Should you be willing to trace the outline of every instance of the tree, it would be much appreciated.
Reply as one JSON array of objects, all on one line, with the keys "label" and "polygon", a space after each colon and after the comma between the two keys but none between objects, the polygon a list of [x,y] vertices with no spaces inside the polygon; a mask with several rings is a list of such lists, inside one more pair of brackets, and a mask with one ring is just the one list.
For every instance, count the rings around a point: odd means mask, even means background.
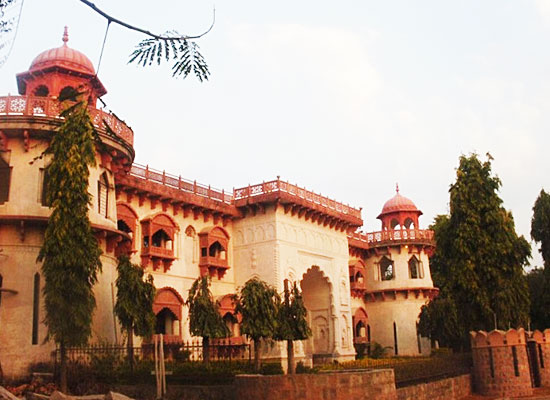
[{"label": "tree", "polygon": [[528,273],[527,276],[531,300],[530,318],[533,328],[541,330],[550,327],[550,226],[550,195],[542,189],[533,207],[533,216],[531,222],[531,238],[541,245],[539,251],[543,258],[544,264],[544,268],[535,268]]},{"label": "tree", "polygon": [[542,189],[533,207],[533,216],[531,222],[531,238],[541,245],[540,252],[544,261],[544,267],[550,274],[550,195],[543,190]]},{"label": "tree", "polygon": [[530,246],[524,237],[516,234],[512,214],[502,207],[502,202],[497,193],[501,185],[500,179],[492,174],[490,154],[486,162],[481,162],[476,154],[461,156],[456,181],[450,188],[450,214],[437,217],[432,227],[435,233],[436,251],[431,261],[434,283],[440,290],[439,299],[423,307],[421,314],[421,333],[438,340],[444,345],[460,348],[468,346],[468,332],[472,330],[502,328],[527,324],[529,305],[528,289],[523,269],[530,256]]},{"label": "tree", "polygon": [[302,295],[297,286],[295,281],[290,291],[288,287],[288,280],[284,280],[284,300],[279,308],[278,319],[278,329],[274,339],[287,341],[287,351],[288,373],[295,374],[294,355],[294,340],[304,340],[311,336],[312,332],[307,322],[307,310],[302,299]]},{"label": "tree", "polygon": [[189,308],[190,330],[192,335],[202,337],[203,355],[203,359],[204,363],[208,364],[210,359],[210,354],[209,350],[210,338],[216,338],[227,337],[230,333],[223,319],[219,313],[219,304],[214,300],[210,290],[210,277],[204,276],[196,279],[190,288],[186,304]]},{"label": "tree", "polygon": [[133,339],[134,334],[143,337],[150,338],[154,331],[155,321],[155,315],[153,311],[153,306],[156,290],[153,283],[153,278],[150,274],[144,281],[144,270],[140,266],[132,264],[128,256],[124,255],[119,257],[117,268],[118,275],[116,280],[117,294],[114,311],[128,337],[127,343],[128,355],[128,360],[132,369],[134,364]]},{"label": "tree", "polygon": [[101,270],[100,254],[101,250],[93,233],[88,216],[88,207],[91,201],[91,196],[88,192],[89,167],[95,165],[95,151],[93,127],[88,113],[86,101],[80,101],[62,111],[63,122],[53,136],[50,144],[45,153],[53,156],[52,161],[48,168],[49,183],[45,193],[47,202],[52,208],[38,260],[43,262],[42,271],[45,279],[44,294],[46,315],[44,321],[48,329],[48,337],[59,344],[61,359],[60,371],[61,387],[64,392],[67,388],[66,347],[85,344],[91,334],[92,317],[96,304],[93,292],[93,287]]},{"label": "tree", "polygon": [[278,312],[280,303],[280,298],[276,290],[265,282],[256,278],[252,278],[246,282],[239,292],[236,298],[236,313],[240,313],[242,317],[241,332],[251,337],[254,343],[254,367],[256,372],[259,372],[261,363],[260,354],[262,340],[273,338],[277,331]]}]

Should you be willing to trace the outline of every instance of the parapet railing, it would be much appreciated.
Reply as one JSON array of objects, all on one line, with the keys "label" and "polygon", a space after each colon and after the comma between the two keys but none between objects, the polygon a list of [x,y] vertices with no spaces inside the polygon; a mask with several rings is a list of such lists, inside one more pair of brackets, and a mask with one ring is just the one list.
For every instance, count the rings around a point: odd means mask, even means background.
[{"label": "parapet railing", "polygon": [[171,175],[165,172],[152,169],[147,165],[145,166],[135,163],[131,166],[129,174],[136,177],[143,179],[186,192],[191,193],[228,204],[231,204],[233,200],[233,196],[222,190],[215,189],[208,185],[208,186],[200,184],[195,181],[186,180],[180,176]]},{"label": "parapet railing", "polygon": [[[17,115],[38,116],[55,117],[59,118],[62,110],[59,100],[49,97],[21,96],[0,96],[0,115]],[[105,127],[107,124],[111,130],[119,137],[132,146],[134,135],[132,129],[114,115],[94,108],[89,106],[89,110],[93,124],[97,127]]]},{"label": "parapet railing", "polygon": [[242,188],[234,189],[234,199],[236,200],[250,198],[261,195],[274,192],[284,192],[296,197],[312,203],[317,204],[340,213],[352,216],[361,219],[361,209],[357,209],[315,193],[278,179],[275,180],[254,185],[250,185]]},{"label": "parapet railing", "polygon": [[432,241],[435,233],[431,230],[407,229],[397,229],[395,230],[389,230],[367,233],[352,233],[347,236],[351,238],[369,244],[397,241],[416,241],[414,240]]}]

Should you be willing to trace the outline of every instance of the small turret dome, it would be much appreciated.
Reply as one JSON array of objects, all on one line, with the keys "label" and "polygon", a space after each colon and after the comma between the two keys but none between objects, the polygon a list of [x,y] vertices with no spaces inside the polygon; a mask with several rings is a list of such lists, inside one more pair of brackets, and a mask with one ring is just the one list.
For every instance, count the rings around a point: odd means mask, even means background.
[{"label": "small turret dome", "polygon": [[396,226],[408,228],[412,225],[416,228],[418,228],[418,217],[423,214],[416,206],[413,201],[406,197],[402,196],[399,192],[399,188],[396,184],[396,194],[384,204],[382,211],[377,218],[381,220],[383,229],[394,229]]},{"label": "small turret dome", "polygon": [[383,207],[382,211],[380,215],[396,212],[403,211],[418,211],[418,209],[412,200],[408,199],[408,198],[401,195],[397,189],[396,195],[386,202]]},{"label": "small turret dome", "polygon": [[79,51],[68,47],[67,45],[68,39],[68,32],[66,26],[63,37],[63,45],[59,47],[50,49],[42,52],[33,60],[29,69],[31,71],[41,70],[50,67],[64,67],[71,70],[93,75],[95,75],[95,71],[92,63],[88,57]]}]

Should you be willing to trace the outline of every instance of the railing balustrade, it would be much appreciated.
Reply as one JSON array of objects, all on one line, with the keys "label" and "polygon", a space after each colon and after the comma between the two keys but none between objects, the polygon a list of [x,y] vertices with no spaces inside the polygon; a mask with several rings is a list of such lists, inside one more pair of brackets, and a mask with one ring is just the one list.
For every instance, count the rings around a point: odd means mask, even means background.
[{"label": "railing balustrade", "polygon": [[431,230],[409,229],[398,229],[394,230],[388,230],[366,233],[352,233],[348,235],[348,237],[368,244],[374,244],[386,242],[393,242],[400,241],[398,242],[415,241],[432,241],[434,237],[434,232]]},{"label": "railing balustrade", "polygon": [[[0,96],[0,115],[15,115],[40,116],[60,118],[61,110],[61,104],[58,99],[47,97],[23,96]],[[106,124],[115,134],[129,144],[133,146],[133,139],[134,135],[132,129],[114,115],[89,106],[89,110],[94,126],[104,128]]]},{"label": "railing balustrade", "polygon": [[317,204],[340,213],[352,216],[357,218],[361,218],[361,210],[357,209],[336,201],[281,180],[275,180],[254,185],[250,185],[246,187],[235,189],[233,196],[235,200],[249,198],[264,194],[275,192],[284,192],[312,203]]}]

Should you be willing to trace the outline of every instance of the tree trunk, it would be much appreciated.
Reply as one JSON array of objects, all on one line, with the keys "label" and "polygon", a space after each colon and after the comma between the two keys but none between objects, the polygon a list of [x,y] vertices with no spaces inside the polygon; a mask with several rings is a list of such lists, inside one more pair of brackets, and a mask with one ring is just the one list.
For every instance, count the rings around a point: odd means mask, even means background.
[{"label": "tree trunk", "polygon": [[67,362],[66,349],[64,341],[60,341],[60,386],[61,392],[65,393],[66,394],[68,393],[67,374]]},{"label": "tree trunk", "polygon": [[287,352],[288,370],[288,374],[295,374],[294,353],[294,345],[293,340],[287,340]]},{"label": "tree trunk", "polygon": [[261,365],[261,355],[260,357],[261,351],[260,353],[261,347],[261,340],[259,337],[258,339],[254,339],[254,369],[256,373],[259,373]]},{"label": "tree trunk", "polygon": [[127,352],[128,362],[130,367],[130,371],[133,372],[134,368],[134,351],[133,330],[133,326],[130,326],[127,331],[128,336],[127,347]]},{"label": "tree trunk", "polygon": [[208,365],[210,360],[210,348],[209,337],[203,337],[202,343],[203,351],[203,360],[204,364]]}]

